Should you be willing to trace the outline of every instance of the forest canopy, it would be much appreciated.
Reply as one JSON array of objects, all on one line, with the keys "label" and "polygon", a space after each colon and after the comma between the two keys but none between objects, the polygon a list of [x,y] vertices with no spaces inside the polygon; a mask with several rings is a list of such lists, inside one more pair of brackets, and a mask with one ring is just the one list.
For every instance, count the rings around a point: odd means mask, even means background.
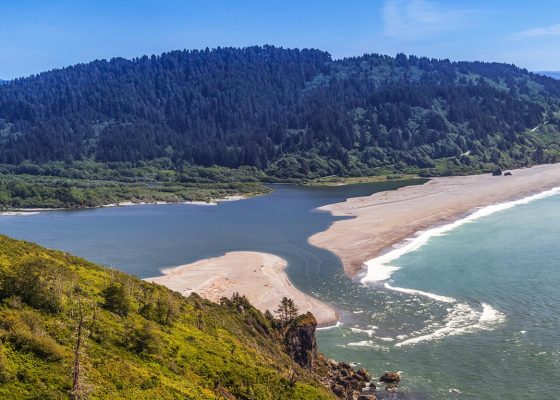
[{"label": "forest canopy", "polygon": [[[125,59],[98,60],[15,80],[0,86],[0,163],[10,164],[84,160],[133,163],[168,158],[176,165],[221,166],[231,168],[251,166],[281,179],[344,175],[371,175],[381,168],[396,170],[416,169],[439,173],[486,168],[490,165],[517,166],[556,161],[559,151],[560,81],[505,64],[476,62],[453,62],[399,54],[395,57],[372,54],[334,61],[326,51],[303,49],[256,47],[174,51],[156,56]],[[441,160],[453,160],[455,167],[443,166]]]}]

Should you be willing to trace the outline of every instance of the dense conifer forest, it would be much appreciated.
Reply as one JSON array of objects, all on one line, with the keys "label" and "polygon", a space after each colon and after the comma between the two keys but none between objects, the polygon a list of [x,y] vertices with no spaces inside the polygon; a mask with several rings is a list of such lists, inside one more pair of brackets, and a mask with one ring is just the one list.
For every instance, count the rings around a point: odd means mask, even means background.
[{"label": "dense conifer forest", "polygon": [[302,180],[330,176],[357,176],[402,173],[420,173],[427,176],[489,171],[496,166],[507,168],[557,161],[560,150],[560,81],[506,64],[474,62],[453,62],[399,54],[395,57],[372,54],[336,60],[324,51],[288,49],[265,46],[259,47],[174,51],[156,56],[127,59],[98,60],[11,81],[0,87],[0,161],[7,171],[24,164],[28,175],[44,175],[45,166],[58,162],[65,166],[98,164],[118,171],[165,163],[177,175],[193,166],[232,169],[251,166],[257,176],[275,180]]}]

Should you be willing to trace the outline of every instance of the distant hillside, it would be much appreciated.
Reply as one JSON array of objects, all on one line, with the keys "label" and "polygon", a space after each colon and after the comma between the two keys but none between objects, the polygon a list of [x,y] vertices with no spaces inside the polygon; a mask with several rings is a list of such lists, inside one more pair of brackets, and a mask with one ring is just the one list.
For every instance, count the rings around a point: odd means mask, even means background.
[{"label": "distant hillside", "polygon": [[546,76],[551,77],[555,79],[560,79],[560,71],[539,71],[538,73]]},{"label": "distant hillside", "polygon": [[64,253],[47,250],[38,246],[0,236],[0,398],[13,400],[24,399],[245,399],[336,399],[329,386],[337,392],[339,398],[351,398],[370,378],[364,370],[356,372],[346,364],[337,365],[328,362],[315,348],[315,319],[310,313],[283,324],[270,315],[265,316],[250,305],[244,297],[225,298],[220,306],[193,295],[186,298],[163,287],[145,282],[122,273],[108,270]]},{"label": "distant hillside", "polygon": [[5,84],[9,81],[1,80],[0,78],[0,85]]},{"label": "distant hillside", "polygon": [[88,158],[103,162],[137,162],[165,157],[177,164],[184,162],[205,166],[217,165],[235,168],[244,165],[255,166],[273,176],[284,178],[376,174],[385,171],[426,171],[439,174],[487,170],[495,164],[508,167],[555,161],[560,151],[557,127],[560,107],[560,82],[511,65],[475,62],[453,62],[399,54],[395,58],[373,54],[333,61],[328,53],[317,50],[292,50],[266,46],[195,51],[175,51],[158,56],[95,61],[16,80],[0,89],[0,162],[15,164],[27,159],[35,162],[80,160]]}]

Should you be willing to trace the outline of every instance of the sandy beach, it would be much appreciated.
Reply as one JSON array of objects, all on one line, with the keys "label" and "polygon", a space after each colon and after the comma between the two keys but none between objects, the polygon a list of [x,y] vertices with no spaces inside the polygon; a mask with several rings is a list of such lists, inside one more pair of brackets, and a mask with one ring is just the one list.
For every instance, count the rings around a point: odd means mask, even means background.
[{"label": "sandy beach", "polygon": [[223,256],[201,260],[193,263],[161,271],[163,275],[159,277],[149,278],[144,280],[165,286],[186,296],[194,292],[207,299],[217,302],[223,297],[230,297],[237,292],[246,296],[254,306],[263,312],[267,310],[274,312],[284,295],[293,299],[302,312],[311,311],[315,316],[319,324],[323,326],[332,324],[338,320],[337,312],[328,305],[296,289],[290,282],[285,272],[287,261],[275,255],[258,252],[241,251],[227,253]]},{"label": "sandy beach", "polygon": [[355,218],[334,222],[326,231],[316,234],[309,239],[311,244],[328,249],[339,256],[348,275],[353,278],[361,271],[366,261],[378,256],[387,250],[418,232],[435,226],[451,222],[463,216],[476,208],[520,198],[560,186],[560,164],[535,166],[531,168],[512,170],[512,176],[477,175],[435,178],[422,185],[404,187],[398,190],[377,193],[365,197],[351,198],[344,202],[324,206],[319,209],[330,212],[336,216],[346,216]]}]

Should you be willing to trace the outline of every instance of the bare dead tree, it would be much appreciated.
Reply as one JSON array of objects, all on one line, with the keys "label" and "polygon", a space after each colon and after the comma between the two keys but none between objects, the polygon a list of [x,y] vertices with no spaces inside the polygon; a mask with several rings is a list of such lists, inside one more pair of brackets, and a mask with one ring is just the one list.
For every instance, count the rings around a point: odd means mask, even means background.
[{"label": "bare dead tree", "polygon": [[82,339],[83,331],[84,318],[81,298],[78,292],[78,323],[76,337],[76,342],[74,350],[73,377],[73,381],[71,395],[71,400],[79,400],[83,398],[82,394],[81,381],[81,375],[82,369],[80,356],[81,356],[82,347],[83,343]]}]

